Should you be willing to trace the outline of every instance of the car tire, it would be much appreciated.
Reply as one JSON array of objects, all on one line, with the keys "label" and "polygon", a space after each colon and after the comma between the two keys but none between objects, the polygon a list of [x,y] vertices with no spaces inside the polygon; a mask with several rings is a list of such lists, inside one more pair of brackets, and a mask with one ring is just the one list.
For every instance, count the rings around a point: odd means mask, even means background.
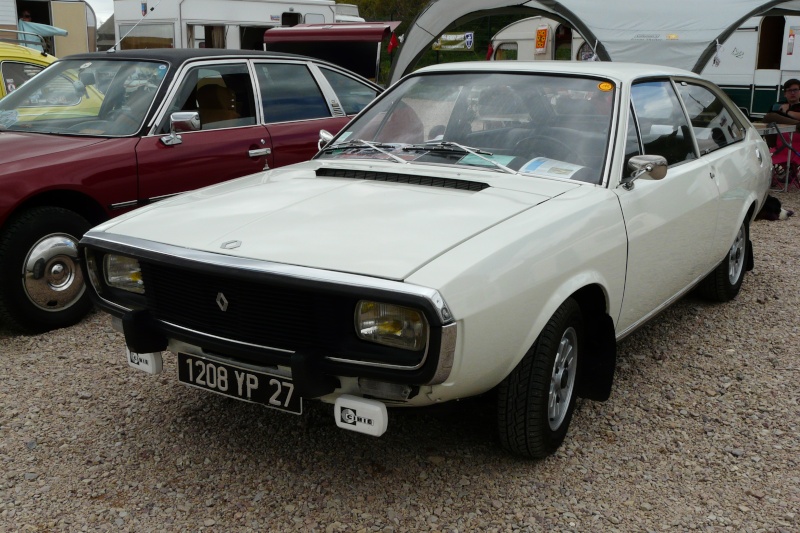
[{"label": "car tire", "polygon": [[507,450],[517,455],[536,459],[543,458],[553,453],[563,443],[575,407],[577,375],[580,351],[584,335],[584,323],[580,307],[574,299],[568,299],[558,309],[550,319],[533,345],[517,366],[498,387],[497,411],[498,429],[501,445]]},{"label": "car tire", "polygon": [[63,208],[46,206],[30,209],[10,219],[0,234],[0,322],[28,333],[42,332],[75,324],[91,309],[91,302],[85,287],[79,261],[77,243],[83,235],[91,226],[88,221],[74,212]]},{"label": "car tire", "polygon": [[727,254],[721,262],[700,284],[698,288],[701,296],[709,300],[720,302],[725,302],[731,300],[737,296],[740,290],[747,267],[747,260],[749,241],[749,227],[746,221],[741,225]]}]

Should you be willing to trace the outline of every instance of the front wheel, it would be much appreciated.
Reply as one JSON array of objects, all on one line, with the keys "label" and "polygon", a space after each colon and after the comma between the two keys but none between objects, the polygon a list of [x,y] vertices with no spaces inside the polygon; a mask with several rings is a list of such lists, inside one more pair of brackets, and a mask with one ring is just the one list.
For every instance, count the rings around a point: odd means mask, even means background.
[{"label": "front wheel", "polygon": [[584,324],[581,311],[576,301],[569,299],[563,303],[550,319],[532,347],[517,366],[498,388],[498,430],[502,446],[514,454],[538,459],[552,454],[564,441],[572,416],[576,399],[576,380],[584,335]]},{"label": "front wheel", "polygon": [[77,243],[91,225],[83,218],[70,210],[56,207],[37,207],[24,212],[10,220],[0,235],[0,321],[27,332],[41,332],[72,325],[77,322],[89,311],[91,304],[84,283],[79,261]]},{"label": "front wheel", "polygon": [[725,302],[731,300],[737,296],[740,291],[746,269],[749,243],[749,228],[745,220],[740,227],[726,256],[721,262],[700,284],[698,288],[701,296],[712,301]]}]

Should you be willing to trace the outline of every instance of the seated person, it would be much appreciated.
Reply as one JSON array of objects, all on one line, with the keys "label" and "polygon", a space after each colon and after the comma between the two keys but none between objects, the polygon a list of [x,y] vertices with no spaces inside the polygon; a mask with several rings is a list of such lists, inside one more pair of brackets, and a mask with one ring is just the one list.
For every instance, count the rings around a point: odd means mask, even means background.
[{"label": "seated person", "polygon": [[792,78],[785,82],[783,87],[784,95],[787,101],[777,105],[773,111],[791,119],[800,120],[800,80]]}]

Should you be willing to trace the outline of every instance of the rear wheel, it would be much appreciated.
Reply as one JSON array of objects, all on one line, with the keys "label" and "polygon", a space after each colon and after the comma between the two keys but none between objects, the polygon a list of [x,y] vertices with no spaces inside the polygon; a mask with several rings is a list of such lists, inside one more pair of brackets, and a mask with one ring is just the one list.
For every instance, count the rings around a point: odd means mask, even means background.
[{"label": "rear wheel", "polygon": [[553,453],[564,440],[572,417],[576,398],[576,380],[584,332],[583,318],[578,303],[569,298],[552,316],[534,344],[518,365],[498,387],[498,428],[500,440],[503,447],[515,454],[532,458],[542,458]]},{"label": "rear wheel", "polygon": [[9,221],[0,235],[0,321],[27,332],[40,332],[71,325],[79,321],[91,308],[79,263],[77,242],[91,226],[86,220],[74,212],[59,207],[37,207],[24,212]]},{"label": "rear wheel", "polygon": [[722,302],[731,300],[737,296],[741,287],[746,269],[746,265],[749,242],[749,228],[746,221],[741,225],[729,250],[722,262],[699,284],[699,293],[706,299]]}]

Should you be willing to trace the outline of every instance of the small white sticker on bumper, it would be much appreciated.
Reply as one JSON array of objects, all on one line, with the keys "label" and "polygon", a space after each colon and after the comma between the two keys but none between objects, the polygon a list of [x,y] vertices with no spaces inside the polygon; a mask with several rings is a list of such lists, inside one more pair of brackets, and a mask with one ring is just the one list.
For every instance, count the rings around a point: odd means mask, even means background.
[{"label": "small white sticker on bumper", "polygon": [[162,355],[160,352],[144,353],[131,352],[126,346],[126,357],[128,365],[132,367],[154,375],[162,372]]}]

